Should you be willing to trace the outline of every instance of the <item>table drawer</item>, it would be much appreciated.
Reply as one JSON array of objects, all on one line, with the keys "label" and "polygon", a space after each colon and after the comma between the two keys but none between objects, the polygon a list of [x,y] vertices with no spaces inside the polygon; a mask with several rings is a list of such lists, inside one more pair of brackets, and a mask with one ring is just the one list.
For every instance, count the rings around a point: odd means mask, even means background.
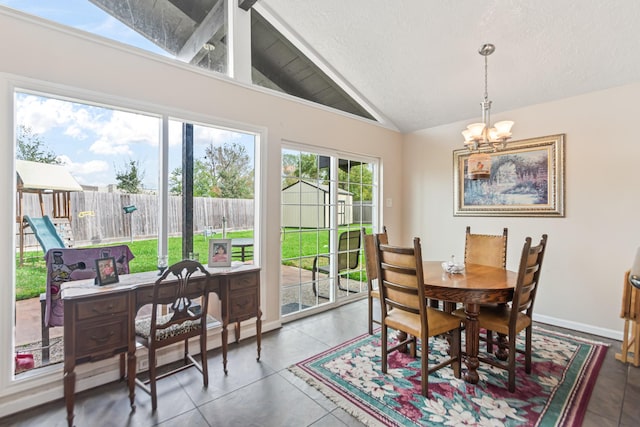
[{"label": "table drawer", "polygon": [[76,319],[80,321],[97,317],[102,317],[115,314],[126,313],[128,308],[128,298],[124,295],[116,296],[76,303]]},{"label": "table drawer", "polygon": [[128,346],[128,316],[123,315],[121,316],[113,316],[99,321],[89,322],[81,322],[77,324],[76,333],[76,360],[87,356],[99,356],[105,353],[113,354],[118,351],[126,350]]},{"label": "table drawer", "polygon": [[229,288],[230,293],[241,290],[249,288],[258,288],[258,281],[259,277],[257,273],[252,273],[254,272],[230,277]]},{"label": "table drawer", "polygon": [[257,313],[259,304],[258,297],[258,292],[256,288],[237,291],[239,290],[230,293],[229,298],[229,320],[232,322],[246,319],[257,316]]}]

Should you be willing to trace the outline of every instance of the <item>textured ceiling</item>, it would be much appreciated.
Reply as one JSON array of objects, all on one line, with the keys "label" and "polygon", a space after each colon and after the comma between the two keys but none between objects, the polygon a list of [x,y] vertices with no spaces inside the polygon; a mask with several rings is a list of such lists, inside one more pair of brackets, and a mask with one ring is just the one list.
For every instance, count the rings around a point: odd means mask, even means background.
[{"label": "textured ceiling", "polygon": [[480,105],[484,91],[484,59],[476,52],[483,43],[493,43],[497,50],[489,58],[489,97],[493,102],[492,112],[495,117],[498,112],[640,81],[640,0],[617,0],[613,2],[598,0],[455,0],[404,0],[400,1],[378,0],[259,0],[254,7],[277,19],[283,28],[300,39],[303,47],[324,60],[335,73],[372,106],[383,122],[404,132],[408,132],[462,120],[477,121],[480,116]]}]

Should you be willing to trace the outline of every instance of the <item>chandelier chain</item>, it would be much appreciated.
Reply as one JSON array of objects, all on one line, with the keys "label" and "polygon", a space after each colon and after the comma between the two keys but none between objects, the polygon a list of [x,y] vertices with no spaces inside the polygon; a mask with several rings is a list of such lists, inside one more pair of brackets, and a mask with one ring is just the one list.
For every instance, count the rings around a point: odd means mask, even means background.
[{"label": "chandelier chain", "polygon": [[484,102],[488,101],[488,56],[486,55],[484,56],[485,68],[484,85],[485,89],[484,94]]}]

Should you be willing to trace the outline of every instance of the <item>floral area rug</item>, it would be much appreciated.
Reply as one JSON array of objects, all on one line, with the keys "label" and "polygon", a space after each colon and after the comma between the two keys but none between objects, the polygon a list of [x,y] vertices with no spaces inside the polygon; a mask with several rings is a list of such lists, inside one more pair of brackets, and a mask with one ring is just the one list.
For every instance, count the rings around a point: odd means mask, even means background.
[{"label": "floral area rug", "polygon": [[[429,389],[428,398],[421,396],[420,377],[420,362],[406,354],[395,352],[389,354],[389,369],[385,376],[381,371],[380,334],[364,335],[289,367],[294,374],[304,379],[341,407],[367,425],[402,426],[424,425],[507,426],[569,426],[580,425],[607,349],[608,345],[536,328],[533,333],[532,370],[530,375],[525,373],[523,355],[519,354],[516,376],[516,393],[508,392],[508,372],[480,362],[479,372],[480,382],[475,386],[454,377],[452,368],[447,367],[429,375]],[[430,342],[429,365],[446,356],[448,345],[443,338],[432,338]],[[522,348],[524,340],[519,340],[517,345]],[[486,346],[481,341],[481,352]]]}]

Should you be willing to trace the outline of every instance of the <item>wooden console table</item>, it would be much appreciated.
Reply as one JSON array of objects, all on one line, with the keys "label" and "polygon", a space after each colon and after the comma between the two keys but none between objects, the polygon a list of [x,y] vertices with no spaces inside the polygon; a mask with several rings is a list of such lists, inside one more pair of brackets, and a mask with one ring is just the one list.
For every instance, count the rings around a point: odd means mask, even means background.
[{"label": "wooden console table", "polygon": [[[127,373],[130,404],[134,409],[136,365],[135,318],[140,307],[151,302],[154,284],[158,277],[157,271],[122,275],[118,284],[103,286],[95,285],[93,279],[69,282],[62,285],[60,294],[64,302],[64,392],[69,427],[73,426],[75,385],[76,380],[75,365],[104,359],[118,354],[122,354],[120,372],[124,379],[124,354],[127,355]],[[227,374],[228,326],[230,322],[235,322],[235,342],[240,340],[240,322],[256,317],[257,359],[260,360],[261,344],[260,274],[260,268],[252,265],[244,265],[236,268],[207,268],[212,275],[209,281],[209,291],[217,294],[221,302],[223,370]]]}]

